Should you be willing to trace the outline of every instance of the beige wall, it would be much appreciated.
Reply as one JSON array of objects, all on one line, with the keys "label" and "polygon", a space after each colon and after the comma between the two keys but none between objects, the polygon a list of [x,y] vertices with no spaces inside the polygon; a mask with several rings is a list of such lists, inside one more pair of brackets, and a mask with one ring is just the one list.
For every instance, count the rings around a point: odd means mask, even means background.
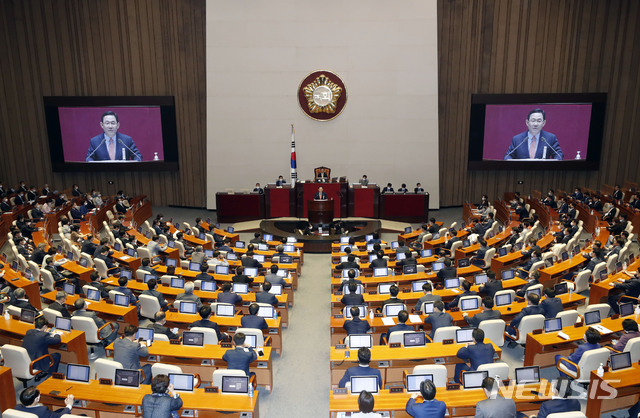
[{"label": "beige wall", "polygon": [[[397,189],[403,181],[411,188],[419,181],[430,194],[430,207],[439,208],[437,0],[403,1],[380,0],[326,1],[321,3],[303,0],[247,1],[206,0],[207,137],[207,208],[215,208],[215,193],[230,188],[238,190],[252,188],[256,182],[274,181],[280,173],[289,178],[290,124],[295,124],[298,164],[298,177],[303,180],[311,178],[313,168],[322,164],[332,168],[332,176],[346,175],[353,183],[365,172],[374,183],[392,182]],[[296,95],[298,85],[307,74],[320,69],[330,70],[340,75],[347,87],[348,99],[344,112],[333,121],[319,122],[309,119],[299,108]]]}]

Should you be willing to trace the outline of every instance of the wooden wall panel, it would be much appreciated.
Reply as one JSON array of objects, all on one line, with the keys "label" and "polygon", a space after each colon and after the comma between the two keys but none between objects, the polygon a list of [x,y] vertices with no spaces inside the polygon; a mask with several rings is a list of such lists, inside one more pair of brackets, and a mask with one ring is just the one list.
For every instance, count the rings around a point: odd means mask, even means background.
[{"label": "wooden wall panel", "polygon": [[[534,189],[544,190],[551,186],[569,190],[577,184],[595,188],[604,183],[610,184],[639,179],[640,141],[634,140],[640,130],[640,58],[636,45],[640,35],[640,2],[632,0],[438,0],[440,136],[440,180],[441,206],[461,205],[467,199],[474,201],[484,192],[492,199],[500,198],[505,190],[530,191]],[[470,103],[472,93],[555,93],[608,92],[608,102],[600,170],[587,172],[528,171],[470,171],[466,169]],[[524,185],[518,187],[517,180],[524,180]]]},{"label": "wooden wall panel", "polygon": [[[48,182],[60,190],[77,182],[84,191],[94,187],[109,195],[122,188],[130,194],[145,193],[156,204],[165,205],[170,204],[205,207],[205,23],[205,0],[7,0],[0,2],[0,46],[4,52],[0,65],[0,143],[2,147],[2,163],[0,167],[0,179],[9,184],[15,184],[20,180],[39,185]],[[79,95],[175,95],[180,159],[178,172],[53,173],[50,163],[42,97],[52,95],[70,96]],[[115,184],[107,185],[111,179]]]}]

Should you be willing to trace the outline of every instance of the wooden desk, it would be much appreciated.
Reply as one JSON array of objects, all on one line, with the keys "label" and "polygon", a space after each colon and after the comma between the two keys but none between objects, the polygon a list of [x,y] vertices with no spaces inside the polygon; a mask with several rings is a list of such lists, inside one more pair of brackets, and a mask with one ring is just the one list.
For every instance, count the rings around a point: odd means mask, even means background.
[{"label": "wooden desk", "polygon": [[[152,364],[156,362],[166,363],[178,365],[182,368],[183,373],[198,373],[203,381],[210,382],[212,378],[212,374],[215,369],[227,367],[227,363],[221,359],[229,348],[223,348],[219,345],[206,345],[203,347],[199,347],[179,345],[174,345],[166,341],[156,341],[148,348],[149,356],[155,356],[155,359],[148,359],[143,361],[143,363]],[[263,347],[264,356],[258,356],[258,359],[250,365],[250,371],[256,373],[256,380],[259,386],[264,386],[268,391],[272,391],[273,379],[272,354],[272,347]],[[113,343],[106,347],[107,356],[113,356]],[[203,364],[205,359],[209,364]]]},{"label": "wooden desk", "polygon": [[[607,303],[610,290],[612,290],[615,283],[618,283],[622,280],[627,280],[631,277],[624,272],[620,272],[611,275],[605,280],[592,283],[590,289],[590,304]],[[638,258],[628,266],[627,271],[634,272],[640,268],[640,258]]]},{"label": "wooden desk", "polygon": [[[443,236],[439,238],[426,241],[425,241],[423,245],[424,249],[437,248],[445,246],[447,241],[450,240]],[[461,230],[457,231],[456,237],[462,239],[468,235],[469,235],[469,232],[465,230]]]},{"label": "wooden desk", "polygon": [[349,217],[356,217],[379,218],[379,211],[380,189],[377,185],[370,185],[364,186],[357,184],[350,189],[349,198]]},{"label": "wooden desk", "polygon": [[[373,291],[379,284],[384,283],[395,282],[400,288],[403,284],[408,285],[412,282],[422,280],[430,280],[435,283],[440,281],[436,273],[421,272],[416,274],[399,274],[391,276],[379,277],[367,277],[361,276],[356,279],[361,281],[365,288],[371,287]],[[471,265],[471,266],[457,269],[457,273],[458,277],[471,277],[483,272],[481,268]],[[334,289],[340,288],[343,283],[340,277],[333,277],[331,280],[331,284]]]},{"label": "wooden desk", "polygon": [[[109,385],[100,385],[98,381],[92,380],[88,383],[84,383],[62,380],[48,379],[37,386],[41,393],[41,402],[56,409],[64,406],[64,400],[68,394],[73,394],[76,400],[84,401],[84,406],[74,406],[73,414],[82,413],[100,418],[106,418],[128,416],[142,416],[140,409],[144,395],[151,393],[150,385],[141,385],[139,389],[120,388]],[[190,392],[179,392],[183,403],[182,411],[189,409],[196,410],[198,417],[238,417],[244,412],[253,413],[255,417],[259,417],[258,398],[257,393],[254,397],[235,395],[226,395],[219,393],[206,393],[202,387]],[[126,405],[132,405],[137,407],[135,412],[130,412],[123,410]],[[51,391],[60,391],[56,396],[52,395]]]},{"label": "wooden desk", "polygon": [[126,265],[128,269],[134,272],[141,266],[141,259],[138,257],[133,257],[126,254],[122,252],[114,250],[112,256],[110,257],[122,265]]},{"label": "wooden desk", "polygon": [[[66,363],[75,363],[89,365],[87,346],[84,332],[75,330],[69,332],[64,332],[61,336],[61,344],[58,346],[50,346],[50,352],[57,352],[61,354],[61,362]],[[23,338],[28,330],[34,328],[33,324],[25,323],[15,319],[4,320],[4,317],[0,317],[0,344],[8,343],[14,345],[21,346]]]},{"label": "wooden desk", "polygon": [[15,393],[13,389],[13,378],[12,373],[10,368],[4,367],[0,367],[0,389],[0,407],[0,411],[3,411],[7,409],[14,408],[16,404],[16,400]]},{"label": "wooden desk", "polygon": [[603,413],[616,410],[630,407],[638,401],[638,395],[640,392],[640,367],[636,364],[630,368],[622,370],[605,372],[602,377],[598,377],[595,371],[592,371],[590,375],[590,395],[587,400],[586,415],[589,418],[599,418]]},{"label": "wooden desk", "polygon": [[[104,300],[97,302],[85,299],[88,305],[87,310],[95,312],[102,318],[108,321],[114,321],[138,326],[138,314],[136,306],[120,306],[110,303],[108,303]],[[81,296],[78,295],[68,295],[65,301],[65,305],[72,307],[71,311],[73,311],[74,302]],[[54,302],[56,297],[57,291],[51,291],[40,296],[50,303]],[[122,325],[119,330],[121,334],[125,331],[124,330]]]},{"label": "wooden desk", "polygon": [[[86,283],[91,283],[90,275],[94,270],[93,268],[83,267],[78,263],[74,261],[69,261],[59,266],[77,275],[80,280]],[[61,257],[59,254],[57,257]]]},{"label": "wooden desk", "polygon": [[386,219],[405,222],[423,222],[429,218],[429,193],[420,193],[416,194],[412,193],[402,194],[393,194],[380,194],[380,206],[379,210],[381,219]]},{"label": "wooden desk", "polygon": [[546,267],[539,270],[540,273],[539,282],[546,286],[548,286],[556,283],[567,274],[578,269],[587,263],[587,259],[581,254],[578,254],[569,259],[553,265],[550,267]]},{"label": "wooden desk", "polygon": [[[147,237],[137,231],[137,230],[131,229],[126,232],[132,237],[135,238],[137,242],[141,244],[147,246],[150,240]],[[168,248],[161,252],[167,256],[167,257],[179,260],[179,253],[178,249],[174,248]]]},{"label": "wooden desk", "polygon": [[40,298],[40,292],[38,282],[33,282],[23,277],[20,273],[13,270],[9,267],[9,263],[5,263],[3,271],[5,272],[4,278],[10,286],[17,288],[21,288],[25,290],[25,293],[30,302],[36,309],[41,310],[42,306]]},{"label": "wooden desk", "polygon": [[217,220],[222,223],[231,223],[265,218],[265,213],[264,194],[252,193],[228,193],[218,192],[216,196]]},{"label": "wooden desk", "polygon": [[[508,226],[504,231],[487,240],[488,247],[496,248],[502,246],[510,238],[511,234],[511,226]],[[480,244],[477,243],[464,248],[461,247],[455,250],[455,254],[454,257],[456,261],[462,258],[469,258],[473,256],[480,248]]]}]

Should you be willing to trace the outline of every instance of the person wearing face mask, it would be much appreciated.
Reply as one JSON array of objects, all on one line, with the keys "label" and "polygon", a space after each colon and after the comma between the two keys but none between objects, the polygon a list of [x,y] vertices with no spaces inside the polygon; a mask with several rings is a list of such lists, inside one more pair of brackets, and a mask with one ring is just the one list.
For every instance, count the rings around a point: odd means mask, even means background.
[{"label": "person wearing face mask", "polygon": [[543,109],[537,108],[530,111],[525,122],[528,130],[513,137],[513,138],[504,158],[505,160],[518,159],[550,159],[563,160],[563,153],[555,134],[542,130],[546,124],[546,115]]}]

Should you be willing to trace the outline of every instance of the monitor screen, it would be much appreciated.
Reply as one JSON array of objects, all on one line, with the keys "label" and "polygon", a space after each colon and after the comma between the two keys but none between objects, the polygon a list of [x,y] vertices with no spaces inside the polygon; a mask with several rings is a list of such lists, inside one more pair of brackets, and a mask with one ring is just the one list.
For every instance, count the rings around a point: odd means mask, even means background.
[{"label": "monitor screen", "polygon": [[348,257],[346,254],[345,256],[341,256],[340,258],[340,262],[343,263],[348,261]]},{"label": "monitor screen", "polygon": [[28,323],[33,324],[35,320],[36,312],[34,311],[29,310],[25,309],[22,309],[20,315],[20,321]]},{"label": "monitor screen", "polygon": [[279,257],[279,259],[278,263],[281,264],[292,264],[293,262],[293,256],[283,255]]},{"label": "monitor screen", "polygon": [[64,283],[63,288],[63,289],[66,293],[70,295],[74,295],[75,293],[75,285],[71,283]]},{"label": "monitor screen", "polygon": [[438,240],[440,238],[440,234],[438,233],[436,233],[432,235],[432,240]]},{"label": "monitor screen", "polygon": [[229,266],[227,265],[216,265],[215,268],[215,273],[217,274],[224,275],[228,275],[229,273]]},{"label": "monitor screen", "polygon": [[501,306],[510,305],[512,302],[512,296],[511,292],[506,294],[495,295],[495,302],[496,306]]},{"label": "monitor screen", "polygon": [[116,386],[134,388],[138,388],[140,383],[140,370],[120,369],[116,369],[115,374],[114,385]]},{"label": "monitor screen", "polygon": [[247,294],[249,290],[249,284],[247,283],[233,283],[232,286],[232,290],[234,293]]},{"label": "monitor screen", "polygon": [[245,243],[244,241],[236,241],[235,244],[235,248],[239,248],[243,249],[246,248]]},{"label": "monitor screen", "polygon": [[623,303],[619,304],[619,309],[620,317],[623,317],[631,315],[634,313],[634,307],[632,302],[627,302],[629,303]]},{"label": "monitor screen", "polygon": [[406,347],[424,346],[426,343],[425,332],[409,332],[403,334],[403,345]]},{"label": "monitor screen", "polygon": [[232,252],[227,252],[226,257],[227,260],[237,260],[238,258],[236,254]]},{"label": "monitor screen", "polygon": [[88,289],[87,292],[87,299],[94,301],[100,301],[101,297],[100,293],[98,290],[94,289]]},{"label": "monitor screen", "polygon": [[152,279],[156,279],[156,276],[152,274],[145,274],[144,279],[144,283],[146,283],[150,280]]},{"label": "monitor screen", "polygon": [[55,322],[55,328],[61,330],[66,331],[70,331],[71,329],[71,319],[69,318],[60,317],[56,317]]},{"label": "monitor screen", "polygon": [[379,389],[378,376],[351,376],[351,393],[359,393],[362,391],[366,391],[372,394],[377,394]]},{"label": "monitor screen", "polygon": [[293,244],[297,242],[297,239],[294,237],[290,236],[288,237],[287,238],[287,243]]},{"label": "monitor screen", "polygon": [[147,231],[145,235],[146,237],[146,238],[150,239],[152,238],[152,234],[151,231]]},{"label": "monitor screen", "polygon": [[268,293],[275,295],[282,295],[283,289],[283,285],[281,284],[272,284],[272,285]]},{"label": "monitor screen", "polygon": [[180,313],[191,314],[196,314],[197,312],[197,302],[181,301],[180,304],[179,311]]},{"label": "monitor screen", "polygon": [[471,241],[468,239],[466,239],[462,241],[462,247],[465,248],[470,246],[471,245]]},{"label": "monitor screen", "polygon": [[204,332],[184,331],[182,337],[182,341],[183,345],[188,346],[204,346]]},{"label": "monitor screen", "polygon": [[246,334],[245,337],[245,342],[248,346],[253,348],[257,348],[257,336],[252,334]]},{"label": "monitor screen", "polygon": [[[279,269],[276,273],[277,276],[285,278],[286,276],[287,278],[289,274],[288,269]],[[357,278],[359,272],[357,269],[356,272],[356,276]]]},{"label": "monitor screen", "polygon": [[114,304],[120,306],[129,306],[129,297],[125,295],[121,294],[116,294],[115,297]]},{"label": "monitor screen", "polygon": [[498,256],[502,257],[503,256],[507,255],[508,251],[507,248],[503,247],[502,247],[498,249]]},{"label": "monitor screen", "polygon": [[371,234],[369,234],[365,236],[365,241],[368,242],[374,239],[373,235]]},{"label": "monitor screen", "polygon": [[538,295],[536,296],[541,297],[541,288],[535,288],[533,289],[527,290],[526,293],[527,296],[532,293]]},{"label": "monitor screen", "polygon": [[85,258],[81,258],[79,261],[79,262],[81,266],[86,268],[88,265],[88,260]]},{"label": "monitor screen", "polygon": [[427,282],[425,281],[415,281],[411,283],[412,285],[412,291],[414,292],[418,292],[422,291],[422,286]]},{"label": "monitor screen", "polygon": [[545,319],[544,327],[545,331],[546,332],[553,332],[560,331],[562,328],[562,323],[561,318],[553,318],[549,319]]},{"label": "monitor screen", "polygon": [[488,371],[475,371],[473,372],[463,372],[462,378],[463,384],[464,389],[474,389],[482,387],[482,382],[484,378],[488,377]]},{"label": "monitor screen", "polygon": [[265,256],[261,254],[254,254],[252,258],[260,263],[264,263],[265,261]]},{"label": "monitor screen", "polygon": [[120,274],[120,278],[121,277],[127,278],[127,280],[130,280],[132,276],[132,272],[129,270],[121,270]]},{"label": "monitor screen", "polygon": [[200,272],[201,266],[201,264],[200,263],[190,262],[189,265],[189,271]]},{"label": "monitor screen", "polygon": [[[346,236],[341,236],[340,239],[340,243],[343,244],[349,244],[350,237]],[[341,250],[342,248],[344,246],[341,246]]]},{"label": "monitor screen", "polygon": [[371,252],[374,251],[374,244],[367,244],[366,247],[367,251]]},{"label": "monitor screen", "polygon": [[295,252],[295,246],[291,244],[287,244],[289,245],[284,245],[284,252],[286,252],[290,253]]},{"label": "monitor screen", "polygon": [[248,393],[249,389],[249,376],[222,376],[222,385],[221,392],[229,394],[244,394]]},{"label": "monitor screen", "polygon": [[569,255],[568,252],[565,251],[561,253],[561,257],[563,261],[565,261],[569,259]]},{"label": "monitor screen", "polygon": [[32,276],[32,274],[31,270],[27,268],[24,272],[24,276],[27,280],[31,280]]},{"label": "monitor screen", "polygon": [[393,241],[392,243],[391,241],[391,248],[393,249],[397,249],[399,247],[399,243],[397,241]]},{"label": "monitor screen", "polygon": [[275,308],[272,306],[260,306],[257,315],[258,317],[267,318],[273,318],[274,316]]},{"label": "monitor screen", "polygon": [[179,391],[183,391],[192,392],[194,389],[194,374],[187,374],[169,373],[168,378],[169,376],[170,382],[174,387],[174,390]]},{"label": "monitor screen", "polygon": [[584,315],[584,320],[586,325],[588,325],[600,323],[601,320],[600,315],[600,311],[596,310],[595,311],[587,312]]},{"label": "monitor screen", "polygon": [[434,302],[424,302],[421,307],[423,314],[429,314],[434,312]]},{"label": "monitor screen", "polygon": [[263,234],[263,238],[265,242],[266,241],[269,242],[269,241],[273,241],[273,235],[271,234]]},{"label": "monitor screen", "polygon": [[420,392],[420,384],[424,381],[428,380],[433,382],[433,374],[416,375],[412,374],[407,376],[406,387],[407,392],[411,393],[415,393]]},{"label": "monitor screen", "polygon": [[368,334],[350,334],[349,337],[349,349],[357,349],[362,347],[371,348],[373,343],[372,335]]},{"label": "monitor screen", "polygon": [[610,363],[612,371],[616,371],[621,369],[630,368],[631,366],[631,352],[623,352],[621,353],[612,353],[610,357]]},{"label": "monitor screen", "polygon": [[394,285],[394,283],[383,283],[378,285],[378,293],[381,294],[389,294],[390,292],[390,287]]},{"label": "monitor screen", "polygon": [[424,257],[431,257],[432,255],[432,249],[426,249],[421,251],[421,256]]},{"label": "monitor screen", "polygon": [[473,338],[472,334],[474,329],[472,328],[463,328],[465,329],[460,329],[456,330],[456,342],[459,343],[463,343],[472,342]]},{"label": "monitor screen", "polygon": [[170,258],[167,258],[166,262],[166,266],[169,267],[177,267],[177,262],[178,260]]},{"label": "monitor screen", "polygon": [[463,258],[458,260],[458,267],[460,268],[469,267],[471,263],[469,258]]},{"label": "monitor screen", "polygon": [[136,335],[136,340],[140,339],[146,341],[153,341],[154,339],[154,330],[151,328],[139,328]]},{"label": "monitor screen", "polygon": [[554,291],[557,296],[563,294],[568,293],[568,286],[567,282],[563,282],[554,285]]},{"label": "monitor screen", "polygon": [[407,265],[403,266],[403,274],[417,274],[417,265],[413,264],[415,265]]},{"label": "monitor screen", "polygon": [[90,376],[90,366],[86,365],[72,364],[68,364],[67,367],[66,380],[80,382],[88,383]]},{"label": "monitor screen", "polygon": [[388,271],[387,267],[380,267],[378,268],[374,268],[374,277],[387,277],[388,275]]},{"label": "monitor screen", "polygon": [[479,308],[478,299],[476,298],[466,298],[468,299],[464,299],[460,300],[460,309],[463,311],[471,310],[475,310]]},{"label": "monitor screen", "polygon": [[485,274],[477,274],[474,279],[474,283],[477,285],[482,285],[488,282],[488,276]]},{"label": "monitor screen", "polygon": [[212,292],[216,290],[216,283],[212,281],[202,281],[200,285],[201,290],[204,291],[208,291]]},{"label": "monitor screen", "polygon": [[406,259],[406,254],[401,252],[396,255],[396,260],[401,260]]},{"label": "monitor screen", "polygon": [[444,263],[442,262],[435,262],[432,264],[432,268],[434,272],[436,272],[444,268]]},{"label": "monitor screen", "polygon": [[523,243],[521,242],[519,242],[515,244],[514,245],[513,247],[514,251],[520,251],[522,249],[523,245]]},{"label": "monitor screen", "polygon": [[605,280],[607,278],[608,274],[608,272],[606,268],[602,270],[601,270],[599,275],[599,279],[601,280]]},{"label": "monitor screen", "polygon": [[247,276],[252,277],[256,277],[258,274],[258,268],[256,267],[246,267],[244,270],[244,274]]},{"label": "monitor screen", "polygon": [[[366,311],[366,307],[364,306],[358,306],[359,310],[359,317],[363,318],[364,316],[365,318]],[[352,317],[350,311],[351,305],[344,307],[345,316],[346,318],[350,318]]]},{"label": "monitor screen", "polygon": [[230,317],[234,316],[234,306],[230,304],[218,303],[216,306],[216,311],[215,315],[218,316],[225,316]]},{"label": "monitor screen", "polygon": [[516,368],[515,373],[516,380],[516,384],[536,383],[540,383],[539,366],[532,366],[528,367]]},{"label": "monitor screen", "polygon": [[231,226],[230,226],[227,228],[227,232],[230,233],[234,233],[234,228]]},{"label": "monitor screen", "polygon": [[408,226],[410,227],[405,227],[405,234],[408,234],[412,232],[412,227]]},{"label": "monitor screen", "polygon": [[184,289],[185,281],[183,278],[171,278],[170,283],[170,287]]},{"label": "monitor screen", "polygon": [[268,244],[260,243],[257,244],[257,249],[261,251],[268,251]]},{"label": "monitor screen", "polygon": [[397,316],[400,311],[405,309],[405,306],[402,304],[398,304],[392,303],[394,304],[388,304],[384,305],[384,315],[392,317]]},{"label": "monitor screen", "polygon": [[515,271],[513,270],[506,270],[502,272],[502,280],[509,280],[514,278],[515,276]]},{"label": "monitor screen", "polygon": [[175,248],[175,241],[171,240],[170,242],[169,240],[167,244],[168,248]]},{"label": "monitor screen", "polygon": [[445,288],[448,289],[457,288],[460,286],[460,282],[459,278],[455,277],[456,278],[450,278],[445,280]]}]

